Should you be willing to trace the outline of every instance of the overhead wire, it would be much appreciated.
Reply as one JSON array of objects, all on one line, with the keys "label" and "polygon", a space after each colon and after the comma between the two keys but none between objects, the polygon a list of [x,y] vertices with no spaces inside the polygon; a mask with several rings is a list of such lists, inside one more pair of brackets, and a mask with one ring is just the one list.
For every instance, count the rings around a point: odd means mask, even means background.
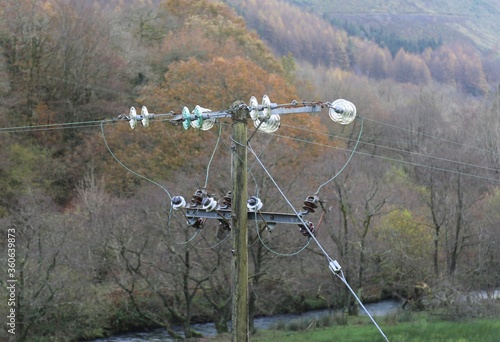
[{"label": "overhead wire", "polygon": [[[372,146],[376,148],[386,149],[404,154],[409,154],[428,158],[443,161],[454,163],[465,166],[469,166],[487,170],[491,171],[500,172],[500,170],[488,167],[470,163],[463,162],[446,158],[430,155],[418,152],[410,151],[398,148],[374,143],[361,140],[360,142],[365,146]],[[349,142],[356,142],[358,141],[348,138],[336,136],[332,134],[323,132],[315,131],[302,127],[293,126],[289,125],[282,125],[284,126],[309,133],[313,133],[319,135],[325,135],[329,137],[334,137],[338,139],[345,140]],[[427,135],[427,137],[441,140],[446,141],[459,146],[469,148],[481,150],[488,153],[495,154],[499,154],[499,153],[460,143],[453,141],[442,139],[438,137]],[[307,143],[318,145],[322,145],[306,140],[302,140],[302,142]],[[286,138],[288,136],[278,135],[280,137]],[[364,116],[363,119],[369,121]],[[378,122],[373,120],[369,120],[373,122]],[[336,149],[343,150],[340,147]],[[405,131],[407,129],[401,128]],[[379,140],[377,136],[375,139]],[[391,127],[397,127],[396,125]],[[322,146],[328,146],[327,144]],[[417,132],[409,131],[415,133]],[[277,135],[276,133],[272,134]]]},{"label": "overhead wire", "polygon": [[[49,124],[6,127],[0,127],[0,133],[19,133],[37,131],[47,131],[61,129],[71,129],[90,128],[102,126],[103,123],[116,122],[118,119],[110,119],[106,120],[99,120]],[[484,176],[458,171],[444,167],[439,167],[383,156],[362,152],[358,150],[355,153],[393,162],[399,163],[432,169],[444,172],[448,172],[495,182],[500,182],[500,180]],[[417,152],[404,150],[397,148],[378,144],[371,142],[360,141],[365,145],[380,148],[411,155],[453,163],[460,165],[497,172],[500,170],[476,164],[468,163],[440,157],[424,154]],[[364,117],[364,120],[372,122],[410,133],[417,134],[433,139],[449,143],[453,145],[472,149],[494,155],[500,154],[497,152],[447,139],[433,135],[419,132],[418,133],[406,128],[382,122]],[[340,147],[327,145],[302,139],[271,133],[271,135],[303,142],[308,144],[341,150],[347,150]],[[332,136],[323,132],[318,132],[302,127],[298,127],[282,124],[282,126],[296,129],[311,133]],[[173,116],[172,112],[165,114],[159,114],[156,116]],[[337,138],[350,141],[350,139],[338,137]],[[167,121],[167,119],[157,121]]]},{"label": "overhead wire", "polygon": [[363,118],[360,118],[360,123],[361,121],[359,132],[359,134],[354,147],[351,153],[346,162],[333,177],[328,180],[319,186],[317,190],[316,191],[315,195],[319,194],[319,192],[323,186],[327,185],[329,183],[338,177],[348,165],[355,153],[359,144],[363,131]]},{"label": "overhead wire", "polygon": [[118,163],[120,165],[124,168],[129,172],[140,178],[141,178],[157,186],[164,190],[168,196],[171,201],[172,197],[169,191],[164,186],[149,178],[136,172],[128,167],[114,154],[109,145],[106,138],[104,128],[104,122],[105,121],[101,122],[101,131],[104,142],[107,149],[110,154]]},{"label": "overhead wire", "polygon": [[96,121],[86,121],[63,123],[44,124],[32,125],[17,126],[9,127],[0,127],[0,133],[17,133],[37,131],[47,131],[65,129],[75,129],[93,127],[99,127],[102,122],[111,122],[114,120],[98,120]]},{"label": "overhead wire", "polygon": [[206,188],[208,183],[209,173],[211,164],[214,158],[215,153],[216,153],[219,143],[221,139],[222,126],[220,125],[218,125],[219,127],[217,140],[210,158],[208,164],[207,163],[206,177],[204,185],[204,188]]},{"label": "overhead wire", "polygon": [[[29,125],[6,127],[0,127],[0,133],[24,132],[44,130],[78,128],[93,127],[99,127],[102,122],[114,122],[118,121],[117,117],[112,119],[96,120],[60,123]],[[421,132],[415,132],[410,129],[386,123],[373,119],[367,117],[363,117],[364,120],[392,128],[438,140],[459,146],[478,150],[478,151],[495,154],[500,154],[497,152],[466,144],[456,141]],[[165,116],[171,117],[176,115],[172,110],[171,112],[162,114],[153,114],[155,121],[171,121],[168,119],[158,119]],[[281,123],[281,126],[285,127],[289,127],[315,133],[325,134],[321,132],[316,132],[303,127],[297,127]],[[291,104],[279,105],[284,106]]]},{"label": "overhead wire", "polygon": [[475,146],[470,145],[459,142],[444,138],[433,135],[428,134],[421,132],[415,132],[410,129],[390,124],[382,122],[377,120],[366,118],[367,121],[370,121],[375,123],[381,125],[400,130],[410,133],[414,133],[425,137],[438,140],[444,142],[449,143],[454,145],[468,148],[477,150],[483,152],[498,154],[498,152],[496,152]]},{"label": "overhead wire", "polygon": [[[371,153],[364,152],[357,150],[355,152],[356,155],[361,155],[384,160],[396,163],[409,165],[413,166],[426,168],[432,170],[440,171],[485,180],[487,181],[498,182],[500,183],[500,179],[497,179],[465,172],[455,170],[447,168],[428,165],[422,163],[418,163],[410,161],[383,156]],[[313,142],[300,138],[293,137],[281,135],[274,133],[273,134],[282,138],[313,145],[328,148],[349,152],[353,151],[346,148],[319,143]],[[477,167],[481,167],[480,165],[472,164],[470,165]],[[384,146],[375,145],[378,147],[382,147]],[[492,171],[496,171],[496,169],[492,169]]]},{"label": "overhead wire", "polygon": [[[408,154],[430,159],[457,164],[460,165],[496,172],[500,172],[500,170],[493,168],[476,164],[464,162],[446,158],[415,152],[373,143],[360,140],[360,143],[366,146],[372,146],[376,148],[389,150],[403,154]],[[491,178],[474,174],[455,170],[450,168],[434,166],[430,165],[383,156],[376,154],[363,152],[357,149],[354,154],[366,155],[374,158],[378,158],[398,163],[406,164],[421,167],[468,176],[496,182],[500,182],[500,179]],[[278,137],[308,144],[345,151],[352,151],[346,148],[310,141],[305,139],[272,133],[274,135]],[[315,131],[306,128],[287,125],[288,127],[304,131],[310,133],[325,135],[329,137],[335,137],[333,134]],[[337,137],[336,138],[352,142],[356,141],[352,139],[341,137]],[[496,154],[494,151],[484,150],[486,152]],[[461,145],[466,147],[477,148],[469,145]],[[456,142],[452,142],[455,144],[460,144]]]}]

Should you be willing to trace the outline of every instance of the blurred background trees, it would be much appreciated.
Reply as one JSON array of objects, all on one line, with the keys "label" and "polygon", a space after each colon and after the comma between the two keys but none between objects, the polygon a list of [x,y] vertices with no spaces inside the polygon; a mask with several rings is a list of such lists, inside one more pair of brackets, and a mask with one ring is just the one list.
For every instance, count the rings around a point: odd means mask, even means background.
[{"label": "blurred background trees", "polygon": [[[386,46],[334,26],[287,3],[274,1],[243,1],[233,6],[208,0],[118,1],[4,1],[0,13],[0,127],[34,126],[38,129],[0,131],[0,227],[17,229],[18,304],[21,339],[30,340],[42,335],[63,339],[91,338],[112,332],[143,327],[164,327],[173,335],[172,325],[181,325],[186,336],[195,335],[189,324],[194,321],[213,320],[219,332],[225,332],[230,314],[230,233],[208,220],[200,230],[187,226],[183,216],[170,210],[170,195],[188,196],[203,187],[220,198],[230,190],[230,123],[221,120],[210,132],[190,131],[159,121],[132,131],[126,122],[99,123],[143,105],[158,114],[198,105],[215,110],[227,109],[235,101],[268,94],[273,102],[348,99],[355,103],[361,117],[349,126],[332,125],[326,113],[282,118],[282,128],[272,136],[257,132],[250,144],[296,208],[344,166],[357,142],[357,152],[343,172],[320,190],[324,208],[310,217],[315,223],[322,219],[317,236],[331,254],[337,256],[351,283],[368,300],[405,296],[421,281],[438,291],[445,283],[463,291],[499,287],[498,176],[499,89],[498,60],[467,45],[437,41],[421,41],[418,48],[405,44]],[[254,315],[348,305],[345,289],[332,278],[316,248],[293,226],[276,226],[272,231],[253,223],[249,227],[251,262],[251,309]],[[290,207],[253,157],[249,156],[249,195],[259,195],[268,210],[290,212]],[[63,129],[50,125],[62,123],[83,123]]]}]

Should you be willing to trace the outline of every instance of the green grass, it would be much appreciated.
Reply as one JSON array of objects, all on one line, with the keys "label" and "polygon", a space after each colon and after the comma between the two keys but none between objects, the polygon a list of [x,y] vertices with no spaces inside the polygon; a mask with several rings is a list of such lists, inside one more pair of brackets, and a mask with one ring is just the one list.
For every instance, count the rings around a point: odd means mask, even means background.
[{"label": "green grass", "polygon": [[[430,341],[455,342],[470,342],[474,341],[481,342],[492,342],[500,340],[500,321],[486,320],[478,320],[480,321],[460,322],[438,322],[434,323],[424,322],[417,322],[401,323],[394,326],[385,327],[381,327],[389,340],[395,342],[426,342]],[[254,341],[285,341],[289,342],[310,341],[310,342],[333,341],[366,342],[371,341],[376,342],[385,340],[373,325],[365,325],[351,326],[336,326],[325,329],[318,329],[302,332],[287,332],[267,331],[256,334],[251,340]]]},{"label": "green grass", "polygon": [[[384,318],[378,323],[390,342],[495,342],[500,341],[500,320],[482,319],[463,321],[441,321],[430,316],[423,317],[417,316],[414,321],[399,323],[393,321],[384,323]],[[278,342],[282,341],[291,342],[323,342],[337,341],[360,342],[384,342],[385,340],[373,324],[362,318],[349,319],[348,325],[344,326],[335,325],[328,328],[319,328],[302,331],[283,331],[273,330],[259,331],[249,339],[254,342],[263,342],[267,341]],[[219,336],[212,341],[228,341],[231,336]]]}]

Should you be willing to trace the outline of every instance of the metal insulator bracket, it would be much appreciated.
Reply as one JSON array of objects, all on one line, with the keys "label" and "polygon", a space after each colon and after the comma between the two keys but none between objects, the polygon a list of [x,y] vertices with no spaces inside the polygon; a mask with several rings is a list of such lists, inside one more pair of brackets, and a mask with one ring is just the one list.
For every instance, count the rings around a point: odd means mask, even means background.
[{"label": "metal insulator bracket", "polygon": [[304,221],[304,222],[307,226],[307,229],[303,224],[299,225],[300,231],[304,236],[309,237],[312,235],[315,235],[315,228],[312,222],[308,221]]}]

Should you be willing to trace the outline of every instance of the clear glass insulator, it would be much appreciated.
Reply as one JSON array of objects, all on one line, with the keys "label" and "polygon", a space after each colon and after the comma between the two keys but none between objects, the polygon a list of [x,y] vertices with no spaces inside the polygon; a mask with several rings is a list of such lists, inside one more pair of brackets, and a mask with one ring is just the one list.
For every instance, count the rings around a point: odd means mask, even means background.
[{"label": "clear glass insulator", "polygon": [[143,106],[141,110],[142,121],[142,125],[145,127],[149,127],[150,120],[150,116],[148,111],[147,108],[148,107]]},{"label": "clear glass insulator", "polygon": [[350,123],[355,119],[356,115],[356,109],[355,105],[351,102],[343,99],[339,99],[334,101],[331,105],[329,109],[329,115],[332,120],[343,125],[346,125]]},{"label": "clear glass insulator", "polygon": [[130,109],[129,116],[129,122],[131,129],[135,129],[135,128],[137,124],[137,115],[135,107],[131,107]]},{"label": "clear glass insulator", "polygon": [[253,108],[250,111],[250,116],[253,121],[257,120],[259,116],[258,106],[258,102],[256,98],[253,95],[250,99],[249,103],[249,107]]},{"label": "clear glass insulator", "polygon": [[280,116],[277,114],[272,114],[270,118],[263,120],[262,124],[261,125],[261,120],[258,119],[254,121],[255,128],[256,127],[258,127],[258,130],[267,133],[273,133],[279,129],[281,123],[280,122]]},{"label": "clear glass insulator", "polygon": [[192,113],[194,114],[196,118],[195,120],[191,122],[191,126],[196,129],[199,129],[205,131],[210,129],[214,126],[215,122],[215,118],[203,119],[203,113],[207,112],[211,112],[211,110],[209,109],[204,108],[198,105],[194,108],[194,109]]}]

